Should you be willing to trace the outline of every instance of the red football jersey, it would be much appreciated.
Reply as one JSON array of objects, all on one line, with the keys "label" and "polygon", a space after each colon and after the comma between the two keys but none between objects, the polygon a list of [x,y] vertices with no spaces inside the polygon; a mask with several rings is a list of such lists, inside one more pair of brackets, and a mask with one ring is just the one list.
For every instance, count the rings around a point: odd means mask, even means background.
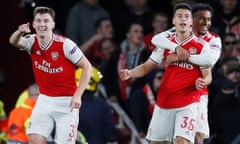
[{"label": "red football jersey", "polygon": [[72,96],[76,90],[75,73],[75,65],[81,58],[83,54],[77,46],[70,40],[58,35],[54,35],[52,40],[46,48],[42,48],[39,44],[38,40],[36,36],[32,36],[32,40],[32,45],[28,48],[31,55],[33,69],[36,81],[39,86],[40,93],[50,96]]},{"label": "red football jersey", "polygon": [[[163,76],[162,82],[158,92],[157,102],[158,106],[162,107],[163,108],[176,108],[180,107],[185,106],[194,102],[198,102],[199,100],[200,94],[198,90],[196,90],[195,86],[195,82],[197,78],[201,76],[201,72],[199,66],[186,62],[175,62],[167,66]],[[196,54],[200,54],[202,50],[205,46],[207,43],[193,35],[182,42],[180,43],[177,39],[175,34],[173,34],[168,37],[171,41],[180,45],[185,49],[189,51],[189,53],[193,55]],[[162,57],[158,55],[160,54],[152,54],[151,59],[156,62],[160,62],[158,57]],[[164,50],[162,54],[163,58],[168,56],[172,52],[168,50]]]}]

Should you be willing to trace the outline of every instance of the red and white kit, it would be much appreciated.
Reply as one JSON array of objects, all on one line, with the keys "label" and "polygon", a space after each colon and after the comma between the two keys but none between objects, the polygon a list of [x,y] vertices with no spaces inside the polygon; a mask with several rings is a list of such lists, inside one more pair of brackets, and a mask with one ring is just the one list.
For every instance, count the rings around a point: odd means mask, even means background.
[{"label": "red and white kit", "polygon": [[[171,138],[176,138],[176,136],[180,136],[184,137],[192,142],[194,141],[195,131],[195,123],[197,116],[197,110],[198,104],[200,97],[199,91],[196,90],[195,86],[195,82],[197,78],[201,76],[201,72],[199,66],[191,63],[185,62],[174,62],[166,67],[165,73],[164,73],[161,85],[158,92],[157,103],[157,107],[154,111],[153,115],[147,136],[148,140],[167,141],[175,141]],[[194,35],[192,35],[183,41],[181,42],[178,41],[175,32],[171,34],[167,35],[167,39],[176,44],[181,46],[185,49],[188,50],[191,55],[200,55],[209,51],[209,46],[207,42],[198,38]],[[153,62],[159,63],[170,54],[175,52],[160,48],[156,48],[150,57]],[[153,38],[155,43],[160,43],[163,41],[160,39]],[[162,122],[160,127],[158,127],[160,121]],[[164,129],[162,129],[164,124]],[[168,117],[167,119],[164,117]]]},{"label": "red and white kit", "polygon": [[[39,86],[40,94],[38,98],[37,102],[33,110],[29,126],[27,133],[37,133],[46,137],[52,132],[53,128],[56,128],[56,137],[55,139],[57,143],[73,144],[75,141],[77,131],[78,119],[78,109],[71,110],[70,105],[71,99],[76,89],[75,74],[75,65],[80,61],[83,56],[83,54],[76,44],[69,39],[58,35],[54,34],[51,40],[46,47],[41,46],[40,43],[36,37],[36,35],[29,35],[24,38],[27,43],[27,47],[23,50],[25,50],[29,53],[31,57],[34,74],[37,82]],[[57,122],[53,123],[53,118]]]}]

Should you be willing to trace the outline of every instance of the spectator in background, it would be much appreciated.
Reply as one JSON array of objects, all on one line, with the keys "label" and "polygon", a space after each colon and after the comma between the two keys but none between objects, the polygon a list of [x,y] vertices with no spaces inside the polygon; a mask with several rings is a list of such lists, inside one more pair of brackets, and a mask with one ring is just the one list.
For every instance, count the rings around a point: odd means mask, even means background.
[{"label": "spectator in background", "polygon": [[[96,67],[100,68],[98,69],[103,73],[103,77],[105,74],[107,63],[108,63],[113,52],[114,51],[119,48],[115,42],[114,40],[110,39],[105,39],[101,41],[100,41],[98,49],[99,53],[99,54],[94,57],[93,63]],[[104,79],[104,77],[102,78]]]},{"label": "spectator in background", "polygon": [[29,96],[28,88],[27,88],[23,90],[20,94],[16,102],[15,107],[19,107],[24,104],[25,98],[26,100]]},{"label": "spectator in background", "polygon": [[211,130],[212,135],[216,135],[215,139],[213,144],[230,144],[240,133],[240,127],[238,127],[240,119],[240,96],[239,94],[240,90],[239,86],[240,74],[240,65],[237,59],[228,59],[223,62],[222,67],[223,71],[223,75],[222,78],[216,79],[215,80],[211,89],[212,91],[211,96],[210,96],[213,100],[210,106],[211,106],[211,115],[210,119],[211,123]]},{"label": "spectator in background", "polygon": [[[1,98],[0,101],[0,143],[4,143],[2,144],[6,143],[7,139],[6,133],[7,129],[7,120],[8,120],[6,112],[5,113],[4,103]],[[0,96],[2,96],[2,91],[4,84],[5,80],[5,76],[3,71],[1,69],[0,72]]]},{"label": "spectator in background", "polygon": [[151,25],[153,29],[153,31],[144,36],[143,40],[146,46],[146,48],[148,48],[151,52],[155,47],[151,42],[152,37],[156,34],[160,33],[164,31],[168,28],[168,18],[167,14],[160,12],[156,12],[158,13],[154,13],[154,14]]},{"label": "spectator in background", "polygon": [[8,119],[4,108],[4,104],[2,100],[0,100],[0,143],[2,144],[3,142],[3,144],[7,142],[7,138],[6,134],[7,130],[7,125]]},{"label": "spectator in background", "polygon": [[158,89],[161,83],[162,77],[164,70],[165,69],[158,68],[154,68],[146,77],[146,83],[143,85],[139,87],[133,89],[130,94],[129,98],[129,102],[130,116],[132,119],[138,131],[138,137],[141,138],[145,138],[148,127],[153,111],[154,105],[156,104],[156,100]]},{"label": "spectator in background", "polygon": [[237,42],[235,52],[234,52],[236,56],[239,61],[240,64],[240,39],[238,39]]},{"label": "spectator in background", "polygon": [[235,33],[239,38],[240,36],[240,16],[239,14],[238,19],[235,23],[233,23],[230,29],[230,33],[231,32]]},{"label": "spectator in background", "polygon": [[235,34],[231,32],[229,33],[224,34],[223,39],[223,43],[222,46],[223,44],[222,58],[220,59],[223,59],[235,56],[237,55],[236,47],[237,45],[237,38]]},{"label": "spectator in background", "polygon": [[226,41],[224,43],[226,48],[229,47],[227,48],[232,49],[232,53],[231,56],[238,58],[240,62],[240,56],[239,41],[239,37],[234,33],[231,32],[226,34],[225,35],[224,37]]},{"label": "spectator in background", "polygon": [[11,111],[9,115],[8,122],[8,131],[7,129],[8,144],[28,144],[28,140],[26,132],[29,122],[30,116],[32,112],[32,110],[36,102],[39,92],[38,85],[35,83],[28,87],[28,97],[23,101],[25,102],[18,107],[17,107],[12,110]]},{"label": "spectator in background", "polygon": [[122,42],[123,41],[125,37],[125,33],[123,32],[127,31],[128,28],[131,23],[136,22],[137,22],[142,25],[144,34],[147,34],[151,32],[152,31],[151,24],[153,13],[149,7],[148,4],[148,0],[126,0],[124,1],[127,8],[125,11],[125,9],[121,9],[112,16],[113,26],[114,24],[114,29],[116,33],[116,38],[118,43]]},{"label": "spectator in background", "polygon": [[150,54],[150,53],[145,47],[143,40],[143,28],[140,24],[135,22],[135,23],[130,24],[128,29],[126,33],[126,37],[124,41],[121,43],[120,48],[115,50],[112,55],[106,68],[104,84],[108,93],[108,96],[113,99],[118,100],[122,107],[126,110],[127,108],[127,103],[126,103],[128,98],[132,83],[136,83],[136,79],[130,79],[129,81],[121,82],[119,81],[118,72],[120,69],[125,68],[132,68],[143,62],[147,59]]},{"label": "spectator in background", "polygon": [[110,19],[106,17],[98,19],[95,23],[95,27],[96,31],[94,35],[89,38],[91,39],[89,39],[81,45],[80,44],[80,49],[85,53],[88,59],[92,62],[95,57],[102,57],[102,54],[99,48],[99,44],[102,40],[107,39],[112,39],[113,37],[113,29],[112,24]]},{"label": "spectator in background", "polygon": [[238,0],[218,0],[218,7],[216,7],[215,12],[215,16],[213,18],[213,25],[214,31],[222,36],[224,36],[225,33],[229,33],[231,29],[232,26],[238,21],[239,21],[239,15]]},{"label": "spectator in background", "polygon": [[[102,77],[101,73],[98,69],[94,67],[91,79],[88,84],[83,95],[82,100],[82,106],[80,110],[80,114],[79,123],[78,129],[84,134],[89,144],[105,144],[113,142],[116,142],[117,138],[117,132],[115,127],[113,114],[110,107],[107,102],[98,96],[94,95],[95,92],[100,81]],[[79,82],[79,79],[81,74],[81,70],[80,68],[76,70],[76,74],[77,82]]]},{"label": "spectator in background", "polygon": [[[26,104],[25,103],[27,102],[24,102],[32,96],[28,95],[30,94],[30,90],[31,91],[33,86],[36,85],[35,83],[31,85],[22,91],[19,96],[16,102],[15,107],[15,108],[19,108],[21,107],[25,108]],[[54,132],[52,132],[51,137],[50,135],[47,139],[47,143],[49,144],[53,144],[54,142],[53,143]]]},{"label": "spectator in background", "polygon": [[98,4],[98,0],[82,0],[82,1],[75,4],[69,11],[66,23],[66,30],[65,35],[72,39],[75,42],[80,46],[81,45],[85,42],[90,39],[90,37],[94,35],[95,31],[95,29],[94,25],[97,20],[104,17],[109,17],[109,13]]}]

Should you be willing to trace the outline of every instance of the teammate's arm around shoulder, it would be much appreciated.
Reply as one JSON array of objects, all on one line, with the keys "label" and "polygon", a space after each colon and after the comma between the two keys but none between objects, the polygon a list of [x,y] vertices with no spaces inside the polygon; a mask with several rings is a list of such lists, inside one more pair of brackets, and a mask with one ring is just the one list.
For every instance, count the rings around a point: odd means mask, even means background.
[{"label": "teammate's arm around shoulder", "polygon": [[134,68],[130,70],[126,69],[123,69],[119,71],[119,76],[122,81],[127,80],[131,78],[136,78],[141,77],[145,75],[153,69],[156,65],[156,63],[155,63],[150,59],[147,60],[147,61],[142,64],[141,64]]},{"label": "teammate's arm around shoulder", "polygon": [[10,36],[9,43],[18,48],[25,48],[27,44],[22,37],[24,34],[29,33],[31,32],[29,26],[31,24],[27,23],[25,24],[21,24],[15,32],[12,32],[14,33]]},{"label": "teammate's arm around shoulder", "polygon": [[222,49],[222,42],[220,37],[219,36],[214,38],[209,42],[209,43],[211,50],[211,56],[213,59],[213,64],[215,65],[216,63],[219,59],[221,55]]},{"label": "teammate's arm around shoulder", "polygon": [[164,49],[170,50],[171,51],[176,52],[179,57],[181,61],[186,61],[189,57],[189,55],[188,51],[183,48],[177,44],[169,40],[168,37],[170,37],[170,35],[173,35],[173,32],[169,31],[166,31],[162,32],[158,34],[157,34],[153,37],[151,41],[153,45],[154,45],[159,48]]},{"label": "teammate's arm around shoulder", "polygon": [[154,36],[153,37],[151,41],[152,44],[159,48],[166,49],[173,51],[175,51],[175,50],[178,45],[175,43],[174,43],[167,38],[173,33],[167,32],[169,31],[165,31],[163,32],[162,32],[158,34],[157,34]]},{"label": "teammate's arm around shoulder", "polygon": [[210,47],[208,43],[205,43],[200,54],[192,55],[190,55],[189,60],[192,63],[200,66],[205,67],[213,66],[214,61],[212,57],[211,58]]}]

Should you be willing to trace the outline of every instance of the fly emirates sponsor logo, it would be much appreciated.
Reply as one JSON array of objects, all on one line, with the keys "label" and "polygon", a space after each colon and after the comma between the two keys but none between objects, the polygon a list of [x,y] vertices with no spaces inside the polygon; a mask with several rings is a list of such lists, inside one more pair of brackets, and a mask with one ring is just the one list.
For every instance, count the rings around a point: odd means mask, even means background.
[{"label": "fly emirates sponsor logo", "polygon": [[59,66],[61,67],[51,68],[51,63],[48,62],[44,60],[43,59],[42,63],[37,62],[39,61],[34,61],[35,68],[36,68],[44,72],[51,73],[59,73],[63,71],[63,67]]},{"label": "fly emirates sponsor logo", "polygon": [[193,70],[193,68],[194,68],[192,64],[184,62],[174,62],[170,64],[173,65],[183,68],[184,68],[188,70]]}]

